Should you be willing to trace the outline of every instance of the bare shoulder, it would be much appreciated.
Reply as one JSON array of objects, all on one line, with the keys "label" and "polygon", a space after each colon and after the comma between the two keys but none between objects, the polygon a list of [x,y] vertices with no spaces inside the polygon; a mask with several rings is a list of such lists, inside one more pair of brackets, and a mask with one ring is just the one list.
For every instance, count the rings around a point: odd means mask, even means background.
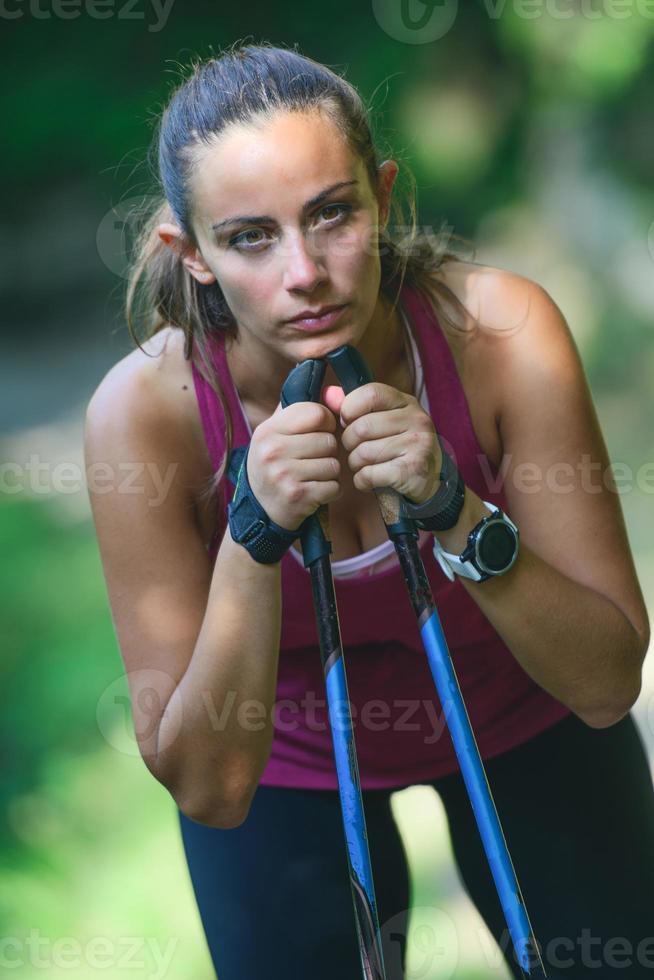
[{"label": "bare shoulder", "polygon": [[181,330],[168,326],[163,329],[130,352],[113,365],[100,381],[89,402],[89,409],[96,411],[111,404],[115,409],[122,405],[124,399],[129,399],[130,408],[139,407],[145,412],[152,410],[160,411],[165,404],[175,405],[175,393],[188,390],[192,383],[191,365],[183,359],[184,338]]},{"label": "bare shoulder", "polygon": [[441,280],[453,291],[466,313],[462,331],[448,331],[448,339],[461,375],[473,388],[483,383],[499,417],[502,399],[511,396],[511,386],[507,384],[512,366],[528,373],[538,371],[545,361],[552,368],[561,371],[578,370],[580,359],[575,340],[562,312],[545,288],[530,278],[505,269],[468,263],[451,262],[446,265]]},{"label": "bare shoulder", "polygon": [[475,325],[481,325],[491,340],[508,335],[523,326],[534,303],[547,294],[543,288],[533,280],[509,270],[477,263],[460,261],[447,261],[436,274],[436,278],[452,291],[466,312],[466,319],[462,325],[466,333],[473,333]]},{"label": "bare shoulder", "polygon": [[142,344],[143,349],[135,348],[113,365],[101,380],[90,398],[86,411],[86,440],[94,440],[98,452],[102,452],[102,442],[110,442],[115,446],[127,440],[143,456],[153,453],[172,453],[180,465],[180,475],[188,487],[201,486],[211,470],[200,422],[191,365],[184,357],[184,337],[181,329],[167,326]]},{"label": "bare shoulder", "polygon": [[[496,374],[508,381],[514,371],[520,371],[524,377],[538,377],[548,370],[578,384],[583,382],[583,366],[577,343],[564,314],[546,288],[534,280],[511,271],[482,266],[469,280],[469,291],[479,319],[482,342],[478,346],[487,368],[497,368]],[[515,391],[510,384],[503,383],[502,388],[504,398],[514,397]]]},{"label": "bare shoulder", "polygon": [[500,422],[507,409],[507,400],[515,398],[518,387],[510,381],[514,371],[534,370],[539,362],[536,353],[546,347],[551,357],[556,350],[562,363],[574,357],[574,346],[562,315],[544,289],[529,278],[502,268],[470,262],[452,260],[444,263],[434,275],[435,282],[446,286],[458,301],[461,307],[450,312],[459,329],[443,331],[454,360],[467,400],[474,429],[481,448],[496,466],[500,465],[504,449]]}]

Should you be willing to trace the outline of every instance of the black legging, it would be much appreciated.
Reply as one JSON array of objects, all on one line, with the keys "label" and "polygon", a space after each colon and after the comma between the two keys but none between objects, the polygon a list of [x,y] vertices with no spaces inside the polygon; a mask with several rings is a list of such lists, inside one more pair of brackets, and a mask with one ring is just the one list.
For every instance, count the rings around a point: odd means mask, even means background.
[{"label": "black legging", "polygon": [[[654,787],[640,734],[630,714],[608,729],[590,729],[573,714],[517,748],[485,761],[486,772],[534,932],[539,941],[548,977],[575,980],[624,976],[654,980]],[[179,813],[183,842],[197,902],[218,980],[358,980],[361,976],[338,792],[259,787],[243,825],[225,831],[198,824]],[[391,790],[364,790],[364,805],[388,980],[402,980],[411,893],[405,851],[390,809]],[[453,852],[463,885],[496,940],[514,977],[521,978],[500,904],[461,775],[457,772],[429,783],[440,793],[447,816]],[[493,976],[491,956],[487,975]]]}]

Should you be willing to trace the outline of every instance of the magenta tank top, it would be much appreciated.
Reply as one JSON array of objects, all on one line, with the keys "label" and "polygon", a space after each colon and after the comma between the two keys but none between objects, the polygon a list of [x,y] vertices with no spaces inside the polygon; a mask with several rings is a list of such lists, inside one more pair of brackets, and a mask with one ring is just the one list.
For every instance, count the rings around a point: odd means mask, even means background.
[{"label": "magenta tank top", "polygon": [[[459,768],[402,573],[397,561],[377,572],[334,580],[361,785],[363,789],[398,788],[444,776]],[[481,757],[493,757],[535,736],[569,714],[571,710],[531,680],[461,583],[447,579],[434,557],[432,535],[421,535],[420,550]],[[321,659],[318,645],[309,571],[289,552],[282,559],[282,624],[271,755],[259,782],[264,785],[320,789],[338,789]],[[455,363],[430,302],[415,286],[404,285],[399,302],[419,351],[430,415],[469,487],[482,498],[508,510],[498,471],[479,446]],[[218,397],[193,365],[193,376],[206,441],[214,470],[218,470],[224,450],[225,420]],[[232,415],[235,447],[249,443],[249,429],[225,356],[223,336],[212,336],[214,364]],[[227,523],[227,504],[235,488],[227,478],[220,485],[218,529],[207,549],[213,564]]]}]

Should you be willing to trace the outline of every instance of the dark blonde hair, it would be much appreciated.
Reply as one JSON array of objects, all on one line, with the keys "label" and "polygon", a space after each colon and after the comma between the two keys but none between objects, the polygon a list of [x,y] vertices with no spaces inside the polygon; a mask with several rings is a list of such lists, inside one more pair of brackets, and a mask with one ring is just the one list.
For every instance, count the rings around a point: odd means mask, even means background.
[{"label": "dark blonde hair", "polygon": [[[160,118],[153,148],[157,153],[159,191],[135,241],[134,255],[127,278],[126,315],[129,333],[137,346],[169,325],[184,331],[184,354],[211,385],[220,400],[226,421],[224,457],[204,493],[210,497],[216,492],[227,469],[233,438],[233,424],[227,401],[213,365],[211,355],[211,333],[234,337],[238,328],[217,281],[204,286],[191,275],[176,252],[161,241],[156,227],[163,222],[177,223],[191,245],[197,247],[191,223],[189,181],[196,148],[211,141],[229,125],[270,118],[280,111],[293,112],[322,111],[333,121],[351,149],[363,162],[373,190],[377,188],[377,174],[381,157],[372,134],[370,114],[357,90],[339,74],[299,52],[269,44],[237,44],[217,56],[191,63],[192,72],[174,90]],[[416,225],[415,180],[406,168],[410,186],[404,193],[405,203],[393,192],[387,228],[379,232],[378,243],[381,271],[380,290],[396,305],[405,281],[427,294],[443,323],[454,330],[462,328],[446,311],[447,304],[458,315],[467,315],[455,294],[433,274],[447,261],[462,261],[462,256],[450,247],[453,240],[470,249],[470,243],[442,225],[438,232],[421,230]],[[406,336],[407,361],[413,374],[413,361]],[[137,318],[142,319],[141,338],[137,336]],[[405,224],[405,205],[410,219]]]}]

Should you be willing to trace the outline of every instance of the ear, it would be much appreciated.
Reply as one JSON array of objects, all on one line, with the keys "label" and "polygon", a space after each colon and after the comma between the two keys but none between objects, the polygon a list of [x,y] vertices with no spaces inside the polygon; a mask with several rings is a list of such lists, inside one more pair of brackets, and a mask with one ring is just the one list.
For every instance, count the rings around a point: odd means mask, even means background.
[{"label": "ear", "polygon": [[160,238],[165,244],[176,252],[187,269],[201,284],[207,285],[215,281],[215,275],[206,264],[198,248],[191,245],[186,234],[178,225],[166,222],[157,226],[157,231]]},{"label": "ear", "polygon": [[379,225],[383,228],[386,224],[390,211],[390,203],[393,185],[399,170],[398,164],[393,160],[386,160],[378,167],[378,174],[377,197],[379,208]]}]

